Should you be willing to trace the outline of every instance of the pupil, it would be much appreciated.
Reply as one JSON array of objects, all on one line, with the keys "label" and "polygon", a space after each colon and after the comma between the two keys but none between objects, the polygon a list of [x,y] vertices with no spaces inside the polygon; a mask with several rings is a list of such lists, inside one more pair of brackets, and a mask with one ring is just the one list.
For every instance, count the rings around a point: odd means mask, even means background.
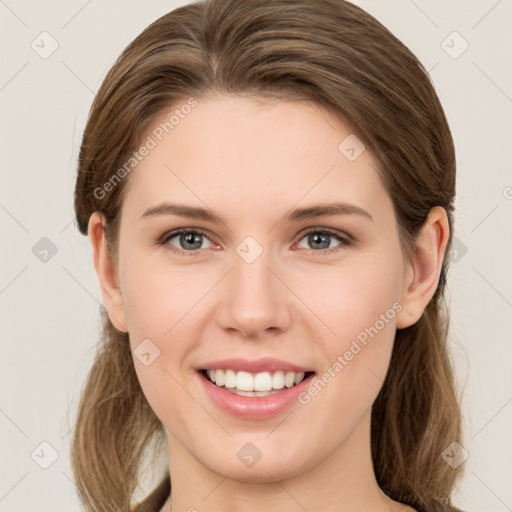
[{"label": "pupil", "polygon": [[[182,245],[187,248],[191,249],[195,249],[200,248],[201,244],[201,242],[200,237],[203,235],[196,233],[190,233],[182,235]],[[186,244],[190,244],[192,245],[196,244],[199,246],[195,247],[190,247]]]},{"label": "pupil", "polygon": [[323,244],[322,249],[330,247],[329,246],[329,241],[330,235],[318,233],[310,235],[309,240],[310,244],[313,245],[318,244],[322,245],[323,242]]}]

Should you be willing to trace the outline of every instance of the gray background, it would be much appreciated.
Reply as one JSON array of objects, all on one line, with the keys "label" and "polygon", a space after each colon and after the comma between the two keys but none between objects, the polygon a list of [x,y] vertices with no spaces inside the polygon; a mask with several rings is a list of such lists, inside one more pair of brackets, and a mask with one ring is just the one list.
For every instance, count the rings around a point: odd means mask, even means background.
[{"label": "gray background", "polygon": [[[69,445],[78,395],[90,365],[98,333],[101,296],[93,265],[89,240],[78,234],[73,222],[72,198],[78,149],[90,104],[105,74],[124,47],[151,21],[187,1],[98,0],[36,1],[0,0],[0,42],[2,50],[0,72],[0,214],[1,240],[0,290],[1,340],[0,377],[0,511],[64,511],[79,510],[69,459]],[[512,0],[433,1],[419,0],[362,0],[357,3],[375,16],[411,48],[430,72],[449,119],[457,147],[458,167],[456,241],[457,254],[449,276],[449,299],[452,313],[451,340],[460,386],[464,388],[466,474],[455,496],[456,504],[468,511],[499,512],[512,510],[512,436],[512,386],[511,357],[512,304],[511,239],[512,199],[511,146],[512,76],[510,65]],[[456,446],[456,458],[462,459],[463,449]]]}]

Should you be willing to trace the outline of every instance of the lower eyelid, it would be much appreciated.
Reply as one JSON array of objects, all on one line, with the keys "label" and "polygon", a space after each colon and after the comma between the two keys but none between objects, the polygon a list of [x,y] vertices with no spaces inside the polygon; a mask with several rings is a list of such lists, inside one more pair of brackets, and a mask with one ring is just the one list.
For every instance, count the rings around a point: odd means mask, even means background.
[{"label": "lower eyelid", "polygon": [[350,236],[344,233],[328,230],[330,229],[312,229],[301,234],[298,238],[300,240],[309,235],[318,233],[322,234],[326,234],[333,238],[346,243],[350,243],[352,240]]},{"label": "lower eyelid", "polygon": [[[160,241],[161,245],[167,246],[171,251],[178,253],[197,254],[204,249],[185,250],[170,244],[169,241],[174,238],[184,233],[194,233],[202,235],[205,238],[214,246],[218,247],[220,245],[213,241],[207,233],[197,230],[190,229],[181,231],[173,232],[164,235]],[[306,237],[311,234],[316,233],[326,234],[340,242],[337,246],[320,250],[308,249],[309,250],[317,253],[321,253],[324,251],[331,251],[341,246],[347,246],[351,245],[353,241],[350,237],[323,229],[313,229],[300,235],[294,245],[296,245]]]},{"label": "lower eyelid", "polygon": [[187,231],[180,231],[172,233],[166,234],[161,240],[161,244],[170,247],[177,252],[181,252],[194,253],[203,249],[185,250],[170,244],[169,241],[185,233],[192,233],[202,235],[204,239],[208,240],[213,246],[217,245],[210,238],[207,234],[202,232],[198,230],[191,230]]},{"label": "lower eyelid", "polygon": [[[313,249],[309,247],[298,247],[298,249],[302,249],[310,252],[314,254],[320,254],[324,253],[328,251],[331,252],[335,251],[340,250],[351,245],[351,240],[336,237],[333,235],[330,236],[335,239],[338,243],[333,247],[327,247],[323,249]],[[293,245],[298,246],[304,238],[303,236],[300,240]]]}]

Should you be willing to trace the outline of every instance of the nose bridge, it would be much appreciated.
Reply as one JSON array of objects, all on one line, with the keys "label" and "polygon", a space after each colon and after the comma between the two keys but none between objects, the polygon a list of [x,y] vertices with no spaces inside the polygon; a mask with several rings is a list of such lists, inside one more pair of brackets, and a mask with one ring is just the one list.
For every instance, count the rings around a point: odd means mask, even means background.
[{"label": "nose bridge", "polygon": [[287,328],[291,316],[288,299],[282,285],[270,269],[275,266],[271,250],[265,250],[253,237],[248,237],[236,247],[236,252],[233,256],[233,267],[228,279],[226,296],[221,313],[221,324],[226,329],[236,330],[247,336],[256,336],[268,330],[282,330]]}]

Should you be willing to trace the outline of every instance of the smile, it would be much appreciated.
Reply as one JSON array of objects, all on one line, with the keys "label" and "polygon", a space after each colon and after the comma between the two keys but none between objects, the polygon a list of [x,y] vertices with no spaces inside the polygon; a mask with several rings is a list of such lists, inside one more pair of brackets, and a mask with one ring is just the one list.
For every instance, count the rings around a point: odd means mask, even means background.
[{"label": "smile", "polygon": [[233,369],[212,369],[208,370],[204,370],[206,378],[215,385],[239,396],[258,397],[263,397],[272,395],[278,393],[285,388],[290,388],[301,383],[306,376],[306,372],[280,371],[271,372],[269,371],[260,372],[255,374],[245,371],[236,371]]},{"label": "smile", "polygon": [[269,357],[261,359],[253,360],[234,358],[210,362],[195,368],[201,385],[204,390],[206,400],[225,413],[244,419],[261,420],[273,417],[283,413],[298,403],[298,395],[309,387],[315,377],[315,371],[310,368]]}]

